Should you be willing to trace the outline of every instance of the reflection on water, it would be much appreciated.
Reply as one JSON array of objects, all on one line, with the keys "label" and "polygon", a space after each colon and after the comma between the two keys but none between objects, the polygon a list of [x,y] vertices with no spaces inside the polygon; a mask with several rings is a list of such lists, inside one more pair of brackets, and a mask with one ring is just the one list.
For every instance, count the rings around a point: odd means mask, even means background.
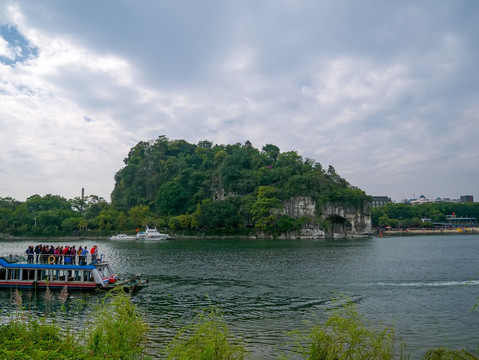
[{"label": "reflection on water", "polygon": [[[174,335],[179,328],[191,321],[198,310],[213,307],[219,308],[232,331],[244,339],[255,358],[277,359],[279,352],[289,350],[287,332],[296,329],[306,329],[305,320],[316,322],[324,320],[331,309],[339,306],[334,300],[345,296],[357,303],[359,311],[372,320],[395,328],[396,332],[413,352],[412,359],[421,357],[427,348],[434,346],[474,347],[478,344],[479,322],[478,313],[470,311],[479,293],[479,269],[477,261],[479,246],[479,235],[444,236],[367,239],[345,241],[227,240],[175,240],[152,243],[93,241],[81,241],[74,244],[91,247],[96,244],[121,275],[139,273],[150,279],[150,286],[134,296],[133,300],[145,316],[151,328],[149,345],[152,353],[157,353]],[[81,322],[102,297],[95,294],[72,293],[66,304],[66,316]],[[24,293],[24,306],[41,316],[45,311],[44,295],[36,294],[28,298]],[[15,307],[10,291],[0,292],[1,317],[5,317]],[[1,242],[2,251],[23,251],[30,242]],[[53,312],[61,312],[58,300],[52,307]]]}]

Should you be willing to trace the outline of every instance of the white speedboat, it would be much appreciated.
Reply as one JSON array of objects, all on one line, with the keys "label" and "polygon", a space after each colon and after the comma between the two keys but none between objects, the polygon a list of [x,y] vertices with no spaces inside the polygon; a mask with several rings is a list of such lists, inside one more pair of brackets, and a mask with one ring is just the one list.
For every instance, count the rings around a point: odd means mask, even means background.
[{"label": "white speedboat", "polygon": [[138,240],[151,241],[165,240],[169,238],[169,235],[164,233],[160,233],[157,229],[156,227],[152,229],[150,229],[147,225],[146,228],[144,232],[138,232],[137,234],[137,238]]},{"label": "white speedboat", "polygon": [[135,240],[138,238],[135,236],[133,236],[122,233],[118,234],[114,236],[111,236],[109,239],[113,241],[130,241]]}]

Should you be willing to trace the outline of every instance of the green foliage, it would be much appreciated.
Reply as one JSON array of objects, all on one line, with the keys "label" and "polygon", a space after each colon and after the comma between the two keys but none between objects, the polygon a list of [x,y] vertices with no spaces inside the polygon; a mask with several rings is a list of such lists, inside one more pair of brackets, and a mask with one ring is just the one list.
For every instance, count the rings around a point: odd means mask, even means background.
[{"label": "green foliage", "polygon": [[197,230],[199,227],[199,225],[196,214],[191,215],[187,214],[183,214],[175,217],[170,218],[168,225],[170,229],[175,230]]},{"label": "green foliage", "polygon": [[410,226],[424,226],[420,218],[429,218],[434,222],[446,222],[446,215],[450,215],[454,213],[459,217],[474,217],[479,218],[479,203],[435,203],[416,205],[390,203],[383,206],[371,209],[372,223],[373,226],[382,226],[386,225],[393,226],[397,225],[405,227]]},{"label": "green foliage", "polygon": [[76,360],[91,359],[84,352],[83,348],[75,339],[72,333],[62,334],[60,328],[53,324],[47,324],[38,320],[22,321],[17,319],[5,324],[0,325],[0,358],[5,359],[59,360],[68,359]]},{"label": "green foliage", "polygon": [[262,153],[267,156],[268,160],[269,158],[270,163],[272,163],[276,162],[280,153],[280,149],[276,146],[271,144],[266,144],[262,149]]},{"label": "green foliage", "polygon": [[[145,352],[146,348],[148,326],[138,312],[129,295],[120,290],[106,294],[89,316],[82,331],[73,331],[69,328],[63,329],[54,323],[47,323],[45,318],[38,320],[29,316],[24,311],[20,294],[16,290],[14,299],[19,309],[10,321],[0,325],[0,359],[37,360],[87,360],[120,359],[124,360],[149,359]],[[334,311],[324,324],[311,325],[307,330],[297,330],[290,333],[294,338],[294,352],[290,354],[283,354],[281,358],[285,359],[301,357],[305,359],[318,360],[384,360],[393,359],[394,335],[392,328],[378,327],[368,321],[358,313],[356,307],[353,303],[348,302]],[[198,313],[192,322],[180,329],[175,336],[164,348],[161,358],[182,360],[187,359],[222,360],[227,359],[245,359],[250,355],[240,338],[233,335],[220,313],[215,309],[208,309]],[[477,352],[465,349],[456,350],[441,347],[426,351],[423,360],[478,360],[479,356]],[[404,343],[398,359],[408,359],[410,355],[404,354]],[[60,300],[63,304],[67,297],[65,292],[64,298]]]},{"label": "green foliage", "polygon": [[479,355],[464,349],[460,350],[453,350],[444,348],[440,347],[442,348],[432,349],[427,352],[422,359],[427,360],[475,360],[479,359]]},{"label": "green foliage", "polygon": [[131,301],[129,295],[124,293],[121,288],[117,291],[113,291],[108,294],[102,299],[101,303],[89,318],[89,322],[86,327],[85,338],[86,338],[85,345],[88,352],[92,358],[106,358],[130,360],[141,359],[144,355],[144,351],[146,334],[148,329],[146,324],[137,311],[135,306]]},{"label": "green foliage", "polygon": [[[311,159],[304,159],[295,151],[281,152],[277,146],[267,143],[261,151],[253,147],[249,141],[244,144],[217,145],[205,140],[195,145],[182,140],[170,140],[163,135],[152,141],[142,141],[132,147],[124,161],[125,166],[115,174],[115,186],[111,195],[111,205],[102,198],[94,195],[78,197],[68,200],[56,195],[33,195],[24,203],[8,198],[0,199],[0,231],[14,235],[48,236],[75,235],[94,229],[96,234],[106,235],[148,225],[161,224],[175,230],[225,231],[230,232],[257,229],[275,234],[285,231],[296,231],[301,222],[280,215],[284,201],[301,196],[311,197],[319,209],[325,204],[334,203],[361,208],[371,199],[362,191],[353,187],[338,175],[331,165],[325,172],[320,164]],[[268,194],[262,193],[268,188]]]},{"label": "green foliage", "polygon": [[256,228],[265,230],[269,229],[273,229],[280,216],[278,211],[281,205],[281,204],[276,195],[277,190],[273,187],[269,186],[259,186],[256,201],[252,204],[250,212],[255,223]]},{"label": "green foliage", "polygon": [[225,360],[244,359],[247,353],[245,347],[236,339],[232,336],[227,325],[217,311],[212,310],[207,312],[202,312],[198,314],[193,322],[180,330],[172,341],[166,346],[165,353],[166,359],[173,360],[193,359],[210,360]]},{"label": "green foliage", "polygon": [[131,208],[128,212],[129,217],[131,222],[136,226],[145,226],[146,224],[145,220],[149,214],[150,210],[148,206],[144,205],[139,205]]},{"label": "green foliage", "polygon": [[[114,291],[105,296],[96,309],[91,315],[84,331],[75,333],[69,329],[62,329],[56,324],[46,323],[45,319],[39,320],[26,317],[21,307],[21,297],[17,295],[20,315],[8,323],[0,325],[0,359],[6,359],[57,360],[70,359],[75,360],[92,359],[96,360],[105,359],[144,359],[144,342],[146,338],[147,326],[138,313],[129,296],[122,291]],[[67,300],[65,295],[62,301]]]},{"label": "green foliage", "polygon": [[187,195],[186,191],[180,183],[175,181],[169,181],[162,185],[158,191],[157,200],[156,199],[158,211],[160,215],[177,215],[182,213],[186,209]]},{"label": "green foliage", "polygon": [[277,235],[282,233],[291,232],[296,232],[301,230],[308,220],[304,217],[296,218],[289,216],[285,215],[281,215],[277,220],[276,226],[274,231]]},{"label": "green foliage", "polygon": [[239,200],[234,198],[226,198],[228,199],[215,201],[209,200],[205,200],[198,206],[197,213],[200,228],[213,229],[217,228],[224,229],[239,229],[243,227],[243,220],[240,214],[240,206],[241,204]]},{"label": "green foliage", "polygon": [[306,332],[292,332],[296,337],[297,351],[307,359],[336,360],[361,360],[365,359],[378,360],[387,360],[393,358],[393,333],[392,329],[377,330],[370,324],[365,321],[360,315],[353,304],[349,303],[333,313],[323,325],[316,325]]}]

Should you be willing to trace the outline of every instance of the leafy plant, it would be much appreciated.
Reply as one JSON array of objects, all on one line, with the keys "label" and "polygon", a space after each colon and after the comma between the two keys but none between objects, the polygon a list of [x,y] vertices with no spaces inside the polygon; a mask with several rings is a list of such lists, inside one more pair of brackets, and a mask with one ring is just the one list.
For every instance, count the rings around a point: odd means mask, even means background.
[{"label": "leafy plant", "polygon": [[469,351],[464,349],[460,350],[453,350],[440,347],[440,348],[428,350],[422,359],[427,360],[475,360],[479,359],[479,354],[475,353]]},{"label": "leafy plant", "polygon": [[316,325],[306,332],[292,332],[296,339],[296,351],[307,359],[316,360],[361,360],[365,359],[376,360],[387,360],[393,358],[393,337],[394,333],[392,329],[386,328],[382,330],[378,330],[361,317],[352,303],[349,303],[333,313],[323,325]]},{"label": "leafy plant", "polygon": [[35,320],[25,321],[15,320],[6,324],[0,325],[0,359],[7,359],[58,360],[69,359],[76,360],[88,359],[83,348],[71,334],[62,335],[60,327],[54,324],[48,324],[43,321]]},{"label": "leafy plant", "polygon": [[124,293],[122,289],[112,291],[105,296],[95,311],[90,315],[84,336],[86,340],[86,347],[90,356],[94,356],[99,358],[128,359],[136,360],[144,357],[144,342],[148,328],[146,324],[136,310],[136,306],[132,303],[129,295]]},{"label": "leafy plant", "polygon": [[180,330],[175,337],[167,346],[165,350],[166,358],[172,360],[192,359],[213,360],[225,360],[244,359],[247,354],[245,347],[242,345],[231,335],[228,327],[216,310],[205,311],[198,314],[192,324],[187,325]]}]

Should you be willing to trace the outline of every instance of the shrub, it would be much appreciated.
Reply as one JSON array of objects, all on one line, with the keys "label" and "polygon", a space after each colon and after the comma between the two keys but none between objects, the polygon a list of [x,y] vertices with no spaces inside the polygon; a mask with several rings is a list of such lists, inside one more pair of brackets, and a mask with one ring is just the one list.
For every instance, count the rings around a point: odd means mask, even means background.
[{"label": "shrub", "polygon": [[17,319],[6,324],[0,325],[0,359],[7,359],[56,360],[79,360],[88,359],[82,346],[74,340],[73,335],[69,334],[62,336],[60,328],[54,324],[48,324],[35,320],[25,321]]},{"label": "shrub", "polygon": [[296,350],[307,359],[322,360],[357,360],[368,359],[387,360],[393,358],[393,333],[392,329],[376,330],[361,317],[353,304],[347,304],[339,310],[334,312],[328,319],[324,325],[315,325],[307,333],[297,332],[293,332],[296,338]]},{"label": "shrub", "polygon": [[180,330],[175,337],[167,346],[165,351],[167,359],[175,359],[179,360],[186,359],[219,360],[225,360],[244,359],[246,354],[246,349],[233,338],[229,331],[228,327],[216,311],[212,310],[208,312],[202,312],[196,316],[194,321]]},{"label": "shrub", "polygon": [[131,301],[129,295],[124,293],[122,289],[109,292],[103,299],[101,303],[89,318],[85,331],[86,347],[91,357],[102,359],[106,358],[121,359],[125,360],[129,359],[136,360],[144,357],[144,340],[146,339],[147,325],[136,311],[136,307]]},{"label": "shrub", "polygon": [[427,351],[423,358],[425,360],[475,360],[479,359],[479,356],[476,352],[475,354],[469,351],[463,349],[461,350],[451,350],[447,349],[440,347],[442,348],[432,349]]}]

